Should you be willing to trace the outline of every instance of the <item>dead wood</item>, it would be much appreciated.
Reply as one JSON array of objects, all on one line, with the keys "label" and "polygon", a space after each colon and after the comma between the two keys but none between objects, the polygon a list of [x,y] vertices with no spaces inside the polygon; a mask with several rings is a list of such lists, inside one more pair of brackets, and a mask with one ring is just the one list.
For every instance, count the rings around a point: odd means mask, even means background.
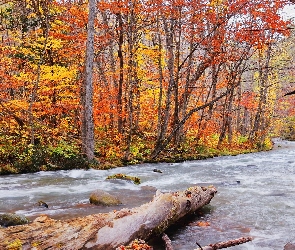
[{"label": "dead wood", "polygon": [[252,237],[243,237],[236,239],[232,240],[224,241],[226,242],[221,242],[213,244],[207,245],[209,246],[203,246],[205,247],[194,249],[197,250],[214,250],[219,249],[226,248],[234,246],[245,243],[251,241],[252,241]]},{"label": "dead wood", "polygon": [[173,250],[172,242],[171,241],[169,237],[164,233],[162,235],[162,239],[165,243],[165,250]]},{"label": "dead wood", "polygon": [[202,187],[196,186],[191,187],[184,191],[165,193],[158,192],[151,202],[145,204],[139,207],[106,213],[97,214],[66,220],[54,220],[45,215],[38,218],[31,224],[0,229],[0,249],[7,249],[14,244],[19,244],[23,250],[32,249],[61,249],[65,250],[88,249],[104,249],[102,250],[114,249],[121,245],[126,245],[136,238],[145,240],[162,233],[172,224],[184,216],[194,212],[211,201],[217,191],[214,187]]}]

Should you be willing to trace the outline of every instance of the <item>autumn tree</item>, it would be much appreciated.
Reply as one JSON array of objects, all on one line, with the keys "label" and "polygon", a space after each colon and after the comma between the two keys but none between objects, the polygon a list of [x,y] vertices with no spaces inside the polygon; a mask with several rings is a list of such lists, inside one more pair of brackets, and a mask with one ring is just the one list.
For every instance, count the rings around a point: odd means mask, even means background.
[{"label": "autumn tree", "polygon": [[287,21],[283,21],[278,13],[287,3],[283,1],[260,0],[242,1],[161,1],[114,0],[94,1],[30,1],[9,1],[1,5],[0,18],[1,51],[0,58],[1,89],[0,98],[1,113],[0,120],[1,136],[5,142],[5,157],[10,163],[18,158],[18,153],[11,154],[15,140],[20,145],[19,150],[27,155],[36,155],[39,146],[43,166],[55,166],[62,163],[58,161],[52,161],[52,157],[86,156],[90,162],[96,156],[102,161],[119,163],[118,159],[126,163],[167,156],[180,157],[184,154],[196,156],[207,147],[222,150],[227,147],[254,147],[264,144],[274,118],[279,75],[274,66],[279,56],[278,41],[288,34]]}]

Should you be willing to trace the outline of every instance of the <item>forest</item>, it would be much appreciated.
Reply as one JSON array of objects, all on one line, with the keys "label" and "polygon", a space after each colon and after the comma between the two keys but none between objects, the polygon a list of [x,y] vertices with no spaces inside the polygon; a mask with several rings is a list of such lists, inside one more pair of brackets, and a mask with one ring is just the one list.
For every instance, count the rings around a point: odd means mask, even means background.
[{"label": "forest", "polygon": [[103,169],[135,163],[164,161],[171,162],[272,149],[271,137],[292,139],[295,135],[294,97],[288,94],[294,90],[295,35],[292,20],[285,19],[281,13],[285,6],[293,3],[282,0],[133,0],[7,0],[0,2],[0,174],[22,173],[51,170],[81,168],[98,168]]}]

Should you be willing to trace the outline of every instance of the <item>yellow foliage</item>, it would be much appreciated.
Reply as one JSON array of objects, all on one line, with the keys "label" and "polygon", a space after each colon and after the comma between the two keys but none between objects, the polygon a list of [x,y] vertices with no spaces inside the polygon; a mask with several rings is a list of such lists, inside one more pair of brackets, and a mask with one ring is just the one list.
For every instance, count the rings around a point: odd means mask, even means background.
[{"label": "yellow foliage", "polygon": [[226,2],[226,0],[211,0],[209,4],[210,7],[212,7],[219,12],[220,15],[222,13],[220,12],[227,9]]},{"label": "yellow foliage", "polygon": [[49,37],[47,42],[46,47],[47,49],[51,48],[49,49],[57,50],[63,47],[63,43],[60,39],[52,38],[54,37]]},{"label": "yellow foliage", "polygon": [[223,0],[211,0],[210,3],[211,6],[218,6],[222,4],[223,2]]},{"label": "yellow foliage", "polygon": [[62,66],[56,65],[51,66],[43,65],[41,67],[41,73],[40,80],[42,81],[47,80],[59,82],[61,81],[63,82],[67,82],[71,81],[75,78],[77,74],[77,70],[76,69],[70,70],[67,68]]},{"label": "yellow foliage", "polygon": [[36,13],[30,13],[27,17],[28,19],[33,18],[35,18],[37,16]]},{"label": "yellow foliage", "polygon": [[26,100],[22,100],[14,99],[15,100],[10,100],[9,103],[10,108],[12,109],[19,110],[28,109],[29,105],[29,104]]}]

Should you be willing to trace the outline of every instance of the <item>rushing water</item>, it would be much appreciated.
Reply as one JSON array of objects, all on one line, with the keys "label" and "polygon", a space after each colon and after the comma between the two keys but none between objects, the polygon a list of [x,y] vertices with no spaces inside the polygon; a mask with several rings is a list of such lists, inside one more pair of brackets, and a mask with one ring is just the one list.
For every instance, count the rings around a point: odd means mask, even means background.
[{"label": "rushing water", "polygon": [[[265,250],[283,249],[285,244],[295,239],[295,142],[281,141],[277,140],[273,151],[234,156],[220,157],[204,160],[170,164],[145,164],[107,170],[78,170],[51,172],[6,176],[0,176],[0,213],[14,212],[19,214],[23,214],[32,219],[39,215],[45,213],[54,218],[67,218],[101,212],[105,212],[115,209],[137,206],[150,200],[155,193],[154,187],[162,192],[182,190],[194,185],[213,185],[217,187],[218,193],[207,207],[198,214],[181,223],[168,231],[170,237],[175,250],[187,250],[197,248],[196,241],[202,245],[247,236],[255,238],[252,242],[230,248],[234,250],[258,249]],[[96,189],[100,189],[119,196],[123,204],[119,207],[111,207],[105,208],[98,206],[90,205],[88,200],[90,193]],[[142,184],[138,185],[122,180],[106,180],[107,175],[121,173],[140,177]],[[35,205],[39,200],[43,200],[49,205],[49,209]],[[199,220],[210,222],[210,226],[200,227],[195,223]],[[160,169],[163,173],[152,172],[155,168]],[[164,249],[158,244],[155,249]]]}]

